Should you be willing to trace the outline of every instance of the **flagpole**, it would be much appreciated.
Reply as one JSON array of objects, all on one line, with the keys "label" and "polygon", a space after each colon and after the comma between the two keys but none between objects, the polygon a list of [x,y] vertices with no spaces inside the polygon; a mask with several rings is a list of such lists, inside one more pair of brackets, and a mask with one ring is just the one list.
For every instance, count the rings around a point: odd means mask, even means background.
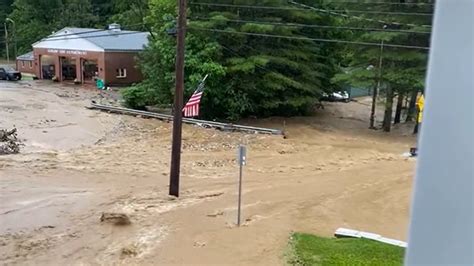
[{"label": "flagpole", "polygon": [[183,98],[184,76],[184,65],[185,43],[186,19],[186,0],[178,0],[179,11],[178,12],[177,46],[176,63],[176,86],[174,98],[174,108],[173,131],[172,150],[171,157],[170,176],[169,195],[179,197],[180,166],[182,134],[182,120]]}]

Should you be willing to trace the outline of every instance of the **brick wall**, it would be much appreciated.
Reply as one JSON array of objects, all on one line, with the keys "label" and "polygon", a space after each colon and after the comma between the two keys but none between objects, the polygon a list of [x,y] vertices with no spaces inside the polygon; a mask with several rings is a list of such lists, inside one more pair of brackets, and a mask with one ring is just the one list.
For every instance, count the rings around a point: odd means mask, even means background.
[{"label": "brick wall", "polygon": [[33,60],[17,60],[16,63],[16,69],[21,72],[24,73],[35,74],[35,65]]},{"label": "brick wall", "polygon": [[[137,67],[137,60],[138,52],[106,52],[104,56],[105,66],[105,80],[107,84],[112,85],[128,85],[142,81],[143,77],[141,71]],[[126,77],[118,77],[118,70],[121,69],[121,74],[123,74],[125,68],[126,73]]]}]

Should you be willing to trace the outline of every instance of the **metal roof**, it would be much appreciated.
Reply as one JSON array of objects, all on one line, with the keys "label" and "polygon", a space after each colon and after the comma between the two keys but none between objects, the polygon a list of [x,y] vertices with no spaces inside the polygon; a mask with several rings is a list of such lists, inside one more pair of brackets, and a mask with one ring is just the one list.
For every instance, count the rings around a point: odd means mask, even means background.
[{"label": "metal roof", "polygon": [[25,60],[32,61],[34,60],[34,56],[33,51],[31,51],[27,53],[19,56],[15,59],[19,60]]},{"label": "metal roof", "polygon": [[148,44],[148,39],[149,33],[145,32],[123,30],[117,29],[110,29],[106,30],[87,28],[66,27],[51,35],[34,45],[35,46],[44,42],[52,46],[56,43],[63,40],[71,41],[75,39],[80,39],[85,40],[101,48],[105,51],[138,51],[143,50],[145,45]]}]

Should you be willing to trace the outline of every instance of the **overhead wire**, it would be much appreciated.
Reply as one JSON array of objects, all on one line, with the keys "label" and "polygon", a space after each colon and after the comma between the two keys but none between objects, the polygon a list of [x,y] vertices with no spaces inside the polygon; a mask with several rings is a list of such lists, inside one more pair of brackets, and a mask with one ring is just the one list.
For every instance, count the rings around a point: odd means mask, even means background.
[{"label": "overhead wire", "polygon": [[[223,45],[219,45],[226,50],[227,50],[234,54],[235,55],[239,56],[239,57],[243,56],[239,54],[235,51],[234,50]],[[273,72],[275,72],[264,67],[257,64],[255,64],[256,67],[266,71]]]},{"label": "overhead wire", "polygon": [[[347,30],[370,31],[392,32],[396,33],[419,34],[431,34],[427,31],[417,31],[405,30],[393,29],[371,28],[359,27],[337,26],[319,25],[307,24],[291,23],[281,22],[259,21],[246,20],[230,19],[225,19],[225,21],[239,23],[249,23],[280,26],[296,27],[309,28],[332,29]],[[196,17],[193,19],[206,20],[212,20],[212,18]]]},{"label": "overhead wire", "polygon": [[[77,33],[68,33],[60,35],[55,36],[51,36],[45,37],[39,40],[40,41],[53,41],[70,40],[84,38],[80,36],[83,35],[100,32],[105,32],[112,31],[109,29],[91,29],[91,30],[79,32]],[[114,36],[121,35],[126,35],[143,33],[139,31],[127,31],[125,32],[118,32],[114,34]],[[110,34],[103,34],[101,35],[97,35],[87,36],[87,38],[93,38],[111,36]],[[143,25],[146,23],[136,23],[138,24],[124,25],[121,27],[133,27]],[[70,36],[78,36],[76,37],[68,38],[64,38]],[[6,43],[6,41],[1,41],[0,43]],[[16,41],[20,41],[22,40],[18,40]]]},{"label": "overhead wire", "polygon": [[410,5],[412,6],[416,5],[427,6],[432,6],[436,5],[434,3],[420,2],[374,2],[369,2],[351,1],[329,1],[324,3],[331,4],[362,4],[371,5],[375,4],[386,5],[393,5],[406,6]]},{"label": "overhead wire", "polygon": [[[110,34],[106,34],[90,36],[87,36],[87,38],[95,38],[106,37],[115,36],[128,35],[139,34],[144,32],[132,31],[134,32],[128,32],[116,33],[112,35]],[[63,38],[56,38],[43,40],[46,41],[59,41],[68,40],[81,39],[85,37],[77,36],[79,37]],[[5,43],[5,41],[1,42],[4,43]]]},{"label": "overhead wire", "polygon": [[413,27],[431,27],[431,25],[420,25],[409,23],[402,23],[377,19],[373,19],[359,16],[349,15],[334,11],[320,8],[318,8],[304,4],[290,0],[289,3],[295,5],[302,7],[319,12],[327,13],[328,14],[340,16],[348,18],[353,18],[359,20],[363,20],[371,22],[375,22],[380,23],[386,25],[408,26]]},{"label": "overhead wire", "polygon": [[[49,36],[42,39],[46,39],[59,38],[69,36],[81,35],[99,32],[106,32],[112,30],[110,29],[91,29],[91,30],[79,32],[77,33],[68,33],[56,36]],[[145,24],[146,23],[136,23],[138,24],[124,25],[120,27],[130,27],[141,26]],[[71,27],[65,27],[68,28],[73,28]]]},{"label": "overhead wire", "polygon": [[[254,36],[274,38],[309,41],[334,43],[353,44],[371,46],[381,46],[381,43],[366,42],[352,41],[342,40],[328,39],[318,38],[314,38],[299,36],[291,36],[268,34],[258,33],[242,32],[226,30],[212,29],[203,28],[195,27],[189,27],[189,29],[219,33],[242,35]],[[384,47],[414,49],[429,50],[429,47],[420,46],[416,46],[396,44],[383,44]]]},{"label": "overhead wire", "polygon": [[[297,8],[285,7],[273,6],[251,5],[244,5],[230,4],[208,3],[202,3],[194,2],[189,5],[200,5],[204,6],[223,7],[246,8],[250,9],[275,10],[301,11],[308,11],[308,8]],[[331,10],[334,12],[361,13],[368,14],[395,15],[419,16],[432,16],[432,13],[410,12],[400,12],[380,11],[348,10]]]}]

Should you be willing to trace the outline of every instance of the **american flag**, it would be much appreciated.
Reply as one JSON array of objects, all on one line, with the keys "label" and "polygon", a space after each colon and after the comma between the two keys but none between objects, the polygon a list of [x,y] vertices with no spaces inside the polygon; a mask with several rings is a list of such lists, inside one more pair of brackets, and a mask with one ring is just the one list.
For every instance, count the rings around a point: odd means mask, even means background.
[{"label": "american flag", "polygon": [[206,75],[203,80],[202,80],[198,86],[198,87],[189,100],[183,109],[184,115],[186,117],[195,117],[199,115],[199,111],[200,103],[202,96],[206,79],[207,79],[208,75]]}]

